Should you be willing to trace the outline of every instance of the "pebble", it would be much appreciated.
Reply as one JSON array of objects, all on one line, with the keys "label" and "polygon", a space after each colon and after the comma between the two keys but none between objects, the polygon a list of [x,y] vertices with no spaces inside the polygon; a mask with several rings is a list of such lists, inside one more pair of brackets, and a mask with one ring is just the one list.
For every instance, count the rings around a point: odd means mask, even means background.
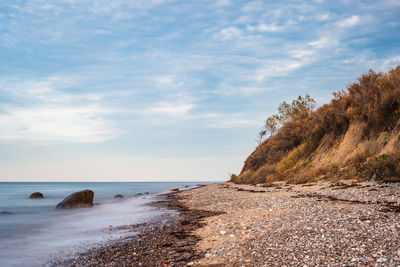
[{"label": "pebble", "polygon": [[[396,212],[396,206],[400,206],[400,184],[396,183],[385,185],[370,183],[347,188],[340,188],[331,183],[317,183],[312,187],[297,185],[281,186],[292,190],[283,190],[268,186],[268,192],[263,186],[239,185],[230,183],[214,184],[181,193],[188,208],[224,212],[224,214],[208,218],[204,227],[199,229],[197,233],[200,237],[199,247],[207,251],[204,258],[198,261],[195,265],[207,266],[216,263],[226,266],[353,266],[396,265],[400,259],[400,238],[400,213]],[[253,191],[265,191],[259,193]]]},{"label": "pebble", "polygon": [[[129,239],[122,240],[103,248],[95,249],[68,262],[54,262],[48,266],[224,266],[400,266],[400,183],[386,184],[366,183],[346,188],[340,188],[334,184],[325,182],[311,186],[278,184],[269,187],[245,185],[237,185],[230,183],[211,184],[190,190],[173,193],[174,197],[167,198],[161,206],[170,209],[176,209],[179,213],[168,214],[159,219],[159,223],[144,227],[140,234]],[[127,229],[137,230],[136,226],[126,226]],[[119,227],[109,227],[112,232]]]}]

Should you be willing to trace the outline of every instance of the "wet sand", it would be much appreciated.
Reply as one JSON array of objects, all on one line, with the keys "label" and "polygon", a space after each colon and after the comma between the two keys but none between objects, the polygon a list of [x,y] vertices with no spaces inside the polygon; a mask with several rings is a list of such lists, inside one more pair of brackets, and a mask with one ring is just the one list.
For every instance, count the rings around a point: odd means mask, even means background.
[{"label": "wet sand", "polygon": [[168,213],[153,221],[137,225],[124,226],[139,233],[133,236],[123,239],[101,248],[96,248],[75,256],[74,258],[67,261],[55,261],[50,264],[53,266],[160,266],[191,266],[193,262],[203,258],[205,253],[196,249],[196,245],[199,241],[199,237],[193,234],[195,230],[204,226],[204,219],[208,217],[217,215],[222,213],[210,211],[187,209],[184,204],[184,198],[177,192],[158,196],[159,200],[150,204],[158,208],[179,211],[176,213]]}]

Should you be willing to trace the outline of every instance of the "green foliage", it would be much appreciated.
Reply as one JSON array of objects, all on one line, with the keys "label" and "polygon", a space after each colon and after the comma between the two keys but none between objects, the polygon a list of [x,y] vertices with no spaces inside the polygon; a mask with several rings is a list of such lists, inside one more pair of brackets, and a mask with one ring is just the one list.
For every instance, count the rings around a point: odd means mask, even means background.
[{"label": "green foliage", "polygon": [[291,104],[286,103],[285,101],[280,104],[278,108],[278,113],[271,116],[266,119],[264,126],[261,130],[258,135],[258,141],[260,145],[265,135],[268,133],[272,136],[279,130],[280,126],[289,121],[293,120],[297,117],[306,114],[308,115],[316,106],[316,101],[307,94],[303,97],[299,95],[297,99],[293,100]]},{"label": "green foliage", "polygon": [[264,126],[266,131],[270,133],[271,137],[273,135],[277,132],[279,125],[279,119],[278,115],[274,115],[272,116],[267,118],[267,119]]},{"label": "green foliage", "polygon": [[299,114],[307,113],[307,114],[311,112],[316,106],[316,101],[307,94],[304,97],[300,96],[295,100],[293,100],[291,104],[286,103],[285,101],[280,104],[278,108],[279,115],[277,117],[280,123],[284,123],[291,120],[295,119]]}]

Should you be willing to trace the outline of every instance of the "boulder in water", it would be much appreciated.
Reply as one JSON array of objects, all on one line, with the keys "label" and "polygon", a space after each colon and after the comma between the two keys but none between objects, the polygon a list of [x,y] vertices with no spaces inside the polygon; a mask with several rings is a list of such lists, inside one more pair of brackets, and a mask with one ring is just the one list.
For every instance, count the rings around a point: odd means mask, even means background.
[{"label": "boulder in water", "polygon": [[113,197],[115,198],[123,198],[125,197],[121,194],[118,194]]},{"label": "boulder in water", "polygon": [[60,209],[81,208],[86,208],[93,207],[93,204],[94,192],[90,190],[85,190],[77,192],[76,192],[72,194],[67,197],[61,202],[56,206],[56,209]]},{"label": "boulder in water", "polygon": [[32,199],[40,199],[44,198],[43,194],[40,192],[35,192],[31,194],[29,198]]}]

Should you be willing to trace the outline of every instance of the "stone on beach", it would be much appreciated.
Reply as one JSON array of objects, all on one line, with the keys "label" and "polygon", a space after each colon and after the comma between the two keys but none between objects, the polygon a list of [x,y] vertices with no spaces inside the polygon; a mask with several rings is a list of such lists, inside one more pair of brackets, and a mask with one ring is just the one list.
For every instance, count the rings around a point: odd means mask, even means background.
[{"label": "stone on beach", "polygon": [[43,194],[40,192],[35,192],[31,194],[29,198],[32,199],[39,199],[44,198]]},{"label": "stone on beach", "polygon": [[[168,210],[170,209],[179,211],[179,214],[175,212],[168,212],[148,222],[135,225],[123,226],[133,231],[132,235],[116,241],[110,241],[106,246],[98,248],[94,248],[72,259],[63,260],[59,261],[56,259],[50,266],[181,266],[192,265],[197,266],[197,261],[201,259],[205,254],[201,251],[197,251],[195,247],[198,241],[198,237],[194,235],[194,231],[202,226],[201,221],[207,217],[219,214],[218,212],[213,212],[198,210],[189,210],[181,201],[179,194],[172,193],[155,196],[156,201],[149,205]],[[118,231],[121,227],[109,226],[110,231]]]},{"label": "stone on beach", "polygon": [[192,190],[184,191],[179,193],[188,209],[197,209],[224,212],[217,216],[209,217],[204,220],[204,226],[194,233],[200,238],[197,249],[205,252],[206,257],[197,261],[195,266],[363,266],[400,266],[399,232],[400,204],[399,191],[400,183],[383,184],[373,183],[362,183],[354,184],[347,180],[343,184],[325,182],[301,185],[282,184],[278,186],[260,187],[249,185],[238,185],[230,183],[212,184]]},{"label": "stone on beach", "polygon": [[73,193],[67,197],[61,202],[56,206],[56,209],[61,209],[80,208],[84,208],[93,207],[93,204],[94,192],[90,190],[84,190],[77,192]]},{"label": "stone on beach", "polygon": [[125,197],[121,194],[118,194],[113,197],[115,198],[123,198]]},{"label": "stone on beach", "polygon": [[[314,184],[300,185],[281,184],[262,188],[249,185],[238,185],[230,183],[212,184],[197,188],[158,196],[158,200],[151,205],[176,210],[180,214],[168,213],[163,215],[156,224],[151,223],[131,228],[139,234],[100,249],[94,249],[89,253],[82,254],[75,262],[70,261],[56,265],[67,266],[164,266],[232,266],[400,266],[399,232],[400,228],[400,199],[398,194],[400,183],[394,184],[360,183],[350,187],[334,183],[323,182]],[[115,227],[109,227],[111,232]]]},{"label": "stone on beach", "polygon": [[173,189],[169,190],[172,192],[179,192],[179,188],[175,188]]}]

